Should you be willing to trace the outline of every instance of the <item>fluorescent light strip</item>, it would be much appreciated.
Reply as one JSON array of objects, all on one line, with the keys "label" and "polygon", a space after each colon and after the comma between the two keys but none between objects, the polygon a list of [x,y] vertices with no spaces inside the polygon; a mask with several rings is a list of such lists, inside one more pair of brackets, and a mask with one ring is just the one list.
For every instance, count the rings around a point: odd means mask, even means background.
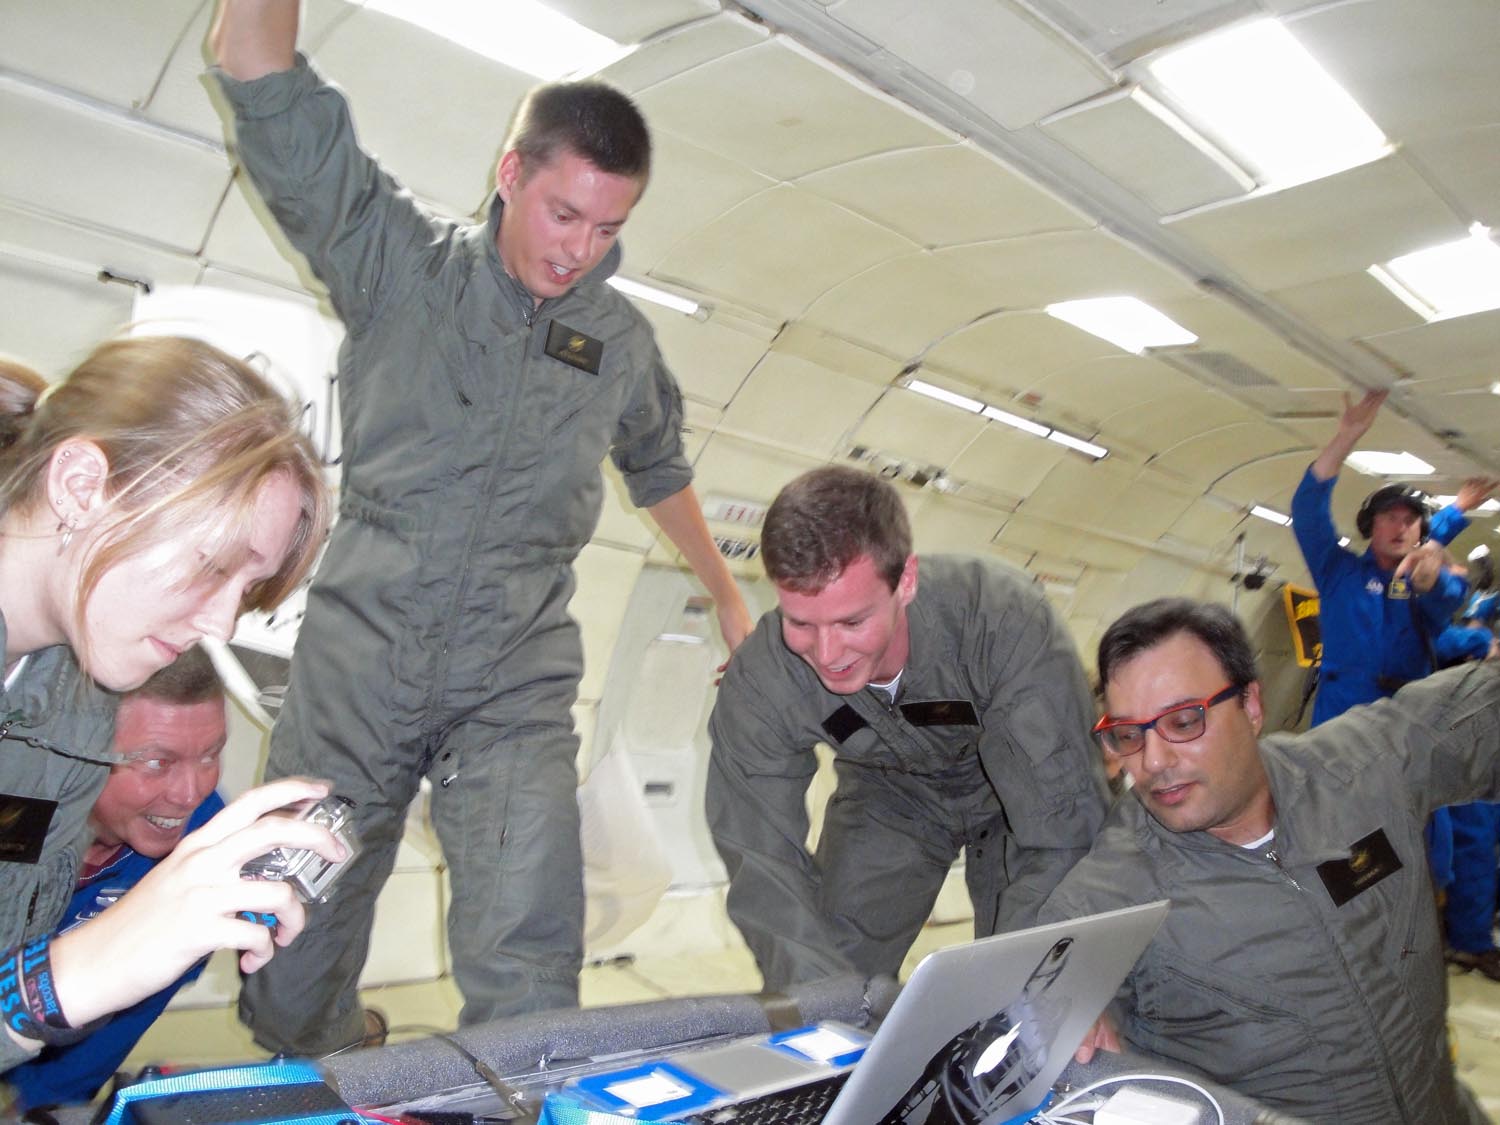
[{"label": "fluorescent light strip", "polygon": [[626,295],[658,304],[690,316],[696,315],[700,309],[699,303],[688,298],[640,282],[617,276],[613,276],[607,279],[607,283]]},{"label": "fluorescent light strip", "polygon": [[1163,53],[1146,67],[1169,101],[1239,159],[1255,170],[1267,186],[1284,187],[1313,180],[1380,158],[1390,151],[1389,142],[1370,118],[1278,20],[1267,18],[1250,21],[1197,39]]},{"label": "fluorescent light strip", "polygon": [[1039,437],[1048,439],[1097,459],[1108,456],[1109,450],[1104,447],[974,399],[915,378],[907,378],[903,384],[908,390],[958,408],[970,413],[979,413],[985,418]]},{"label": "fluorescent light strip", "polygon": [[1416,477],[1432,475],[1435,471],[1433,466],[1416,456],[1404,451],[1398,453],[1374,450],[1356,450],[1348,456],[1345,463],[1364,475]]},{"label": "fluorescent light strip", "polygon": [[474,52],[545,81],[594,74],[630,53],[635,47],[623,46],[581,25],[536,0],[505,0],[504,4],[488,0],[365,0],[364,7],[416,25]]},{"label": "fluorescent light strip", "polygon": [[945,389],[918,379],[909,379],[906,385],[908,390],[958,408],[970,413],[979,413],[985,409],[985,404],[978,400]]},{"label": "fluorescent light strip", "polygon": [[1047,314],[1110,342],[1128,352],[1143,354],[1148,348],[1186,345],[1194,342],[1199,338],[1151,306],[1134,297],[1118,296],[1076,300],[1051,304],[1044,308]]},{"label": "fluorescent light strip", "polygon": [[991,420],[1036,436],[1046,438],[1052,433],[1050,428],[993,406],[985,406],[982,412],[983,416]]},{"label": "fluorescent light strip", "polygon": [[1292,522],[1291,517],[1261,505],[1254,505],[1251,509],[1251,514],[1260,518],[1277,524],[1281,526],[1290,526]]},{"label": "fluorescent light strip", "polygon": [[1101,459],[1108,454],[1108,449],[1068,434],[1062,431],[1054,429],[1046,436],[1049,440],[1084,453],[1097,459]]}]

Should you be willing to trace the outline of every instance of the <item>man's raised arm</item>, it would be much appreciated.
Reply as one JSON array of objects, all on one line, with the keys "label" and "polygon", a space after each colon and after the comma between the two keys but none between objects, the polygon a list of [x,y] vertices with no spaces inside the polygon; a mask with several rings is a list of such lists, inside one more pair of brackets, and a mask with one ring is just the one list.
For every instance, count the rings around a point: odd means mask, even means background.
[{"label": "man's raised arm", "polygon": [[1313,476],[1320,481],[1327,481],[1336,476],[1355,445],[1371,427],[1389,391],[1369,391],[1357,402],[1353,402],[1348,395],[1344,394],[1344,409],[1337,431],[1311,465]]},{"label": "man's raised arm", "polygon": [[209,46],[222,69],[236,80],[248,81],[293,67],[299,20],[300,0],[222,0],[209,35]]}]

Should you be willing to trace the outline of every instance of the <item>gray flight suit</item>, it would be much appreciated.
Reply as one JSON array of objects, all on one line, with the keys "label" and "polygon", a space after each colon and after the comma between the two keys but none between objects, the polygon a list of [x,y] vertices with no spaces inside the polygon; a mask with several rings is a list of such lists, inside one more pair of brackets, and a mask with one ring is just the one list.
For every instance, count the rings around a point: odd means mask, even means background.
[{"label": "gray flight suit", "polygon": [[1282,1112],[1323,1125],[1478,1125],[1486,1119],[1456,1078],[1445,1029],[1446,971],[1423,830],[1433,809],[1454,802],[1500,799],[1500,664],[1468,664],[1411,683],[1386,700],[1356,707],[1301,735],[1275,733],[1260,738],[1259,751],[1275,806],[1274,840],[1253,850],[1228,844],[1203,831],[1171,833],[1131,796],[1118,801],[1090,854],[1071,871],[1044,906],[1040,919],[1051,922],[1169,898],[1172,909],[1123,989],[1121,1030],[1133,1048],[1182,1063]]},{"label": "gray flight suit", "polygon": [[[109,776],[117,697],[100,689],[81,672],[71,651],[61,644],[30,654],[13,684],[0,688],[0,903],[0,953],[54,930],[72,895],[90,836],[87,819]],[[0,1072],[32,1056],[0,1030]],[[4,622],[0,618],[0,651],[7,637]],[[35,802],[56,802],[51,810]]]},{"label": "gray flight suit", "polygon": [[[907,611],[911,650],[894,701],[872,687],[845,697],[825,690],[811,667],[784,645],[779,610],[765,615],[729,665],[711,717],[707,809],[712,836],[729,872],[728,910],[755,955],[768,990],[844,972],[895,973],[924,921],[960,848],[966,850],[966,877],[978,936],[1026,927],[1063,874],[1086,852],[1103,820],[1107,798],[1099,754],[1089,735],[1094,709],[1072,639],[1033,581],[1002,563],[976,558],[922,556],[918,592]],[[838,787],[828,806],[816,856],[808,855],[805,793],[816,766],[813,747],[823,741],[834,751]]]},{"label": "gray flight suit", "polygon": [[[357,146],[346,100],[299,59],[296,68],[244,84],[214,72],[234,108],[240,158],[288,238],[309,260],[347,329],[339,370],[343,473],[339,519],[311,590],[294,657],[287,699],[272,736],[267,777],[304,773],[331,778],[337,792],[353,799],[364,849],[326,907],[312,909],[307,932],[243,987],[240,1012],[264,1046],[305,1052],[331,1050],[364,1035],[354,986],[365,959],[376,896],[391,871],[406,808],[425,773],[433,779],[432,811],[453,884],[447,933],[466,1023],[575,1003],[582,942],[582,875],[575,796],[577,739],[569,717],[583,663],[579,633],[566,611],[574,586],[571,563],[596,526],[602,498],[601,461],[609,453],[638,506],[653,506],[691,483],[682,450],[680,395],[643,317],[604,282],[619,261],[619,247],[567,294],[539,306],[504,270],[496,245],[501,203],[494,201],[486,225],[456,225],[427,213]],[[603,358],[571,365],[548,354],[549,333],[601,343]]]}]

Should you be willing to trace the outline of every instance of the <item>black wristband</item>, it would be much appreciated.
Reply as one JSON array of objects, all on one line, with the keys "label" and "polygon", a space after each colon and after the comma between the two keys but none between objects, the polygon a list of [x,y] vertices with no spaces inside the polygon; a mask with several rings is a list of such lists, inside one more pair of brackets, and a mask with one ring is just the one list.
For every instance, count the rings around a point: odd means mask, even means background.
[{"label": "black wristband", "polygon": [[54,1030],[73,1030],[63,1013],[56,995],[50,961],[50,936],[45,936],[23,945],[17,956],[17,965],[22,982],[23,996],[33,1020]]}]

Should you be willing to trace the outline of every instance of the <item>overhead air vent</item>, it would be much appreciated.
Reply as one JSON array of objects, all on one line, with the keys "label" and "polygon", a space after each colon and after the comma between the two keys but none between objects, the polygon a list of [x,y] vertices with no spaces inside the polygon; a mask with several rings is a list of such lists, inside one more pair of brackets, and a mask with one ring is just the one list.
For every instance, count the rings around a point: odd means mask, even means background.
[{"label": "overhead air vent", "polygon": [[1219,383],[1236,388],[1252,390],[1279,389],[1280,384],[1255,367],[1228,353],[1208,350],[1181,352],[1176,358],[1181,363],[1211,377]]}]

